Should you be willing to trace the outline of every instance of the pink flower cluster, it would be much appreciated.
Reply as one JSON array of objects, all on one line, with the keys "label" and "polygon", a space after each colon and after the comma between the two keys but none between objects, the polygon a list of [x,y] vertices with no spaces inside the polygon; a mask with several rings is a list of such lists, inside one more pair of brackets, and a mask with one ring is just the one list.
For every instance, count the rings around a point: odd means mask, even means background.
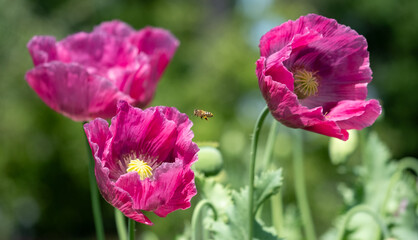
[{"label": "pink flower cluster", "polygon": [[369,56],[366,39],[348,27],[338,24],[335,20],[312,14],[301,17],[295,21],[289,21],[272,29],[262,37],[259,44],[261,57],[257,62],[256,72],[260,89],[273,116],[284,125],[294,128],[300,128],[344,140],[348,139],[348,129],[361,129],[371,125],[381,113],[381,106],[377,100],[365,100],[367,96],[367,85],[372,79],[372,72],[369,66]]},{"label": "pink flower cluster", "polygon": [[[153,224],[141,211],[151,211],[162,218],[174,210],[190,208],[190,200],[197,193],[191,164],[197,160],[198,147],[193,141],[192,123],[186,115],[171,107],[153,107],[143,110],[130,106],[146,107],[152,99],[158,82],[180,42],[166,30],[150,27],[137,31],[119,20],[101,24],[90,33],[77,33],[57,42],[53,36],[36,36],[27,44],[36,68],[27,72],[26,80],[46,104],[56,111],[76,121],[94,120],[83,126],[95,159],[95,172],[99,190],[104,198],[128,217],[142,223]],[[339,24],[334,20],[311,14],[294,21],[289,21],[271,30],[262,37],[259,44],[261,56],[257,63],[256,71],[260,89],[273,116],[284,125],[294,128],[300,128],[344,140],[348,139],[348,129],[361,129],[371,125],[382,112],[378,100],[367,100],[367,85],[372,79],[366,40],[350,28]],[[104,118],[112,118],[110,127]]]},{"label": "pink flower cluster", "polygon": [[[98,118],[84,125],[85,131],[95,159],[95,172],[99,189],[103,197],[112,205],[120,210],[128,217],[145,224],[152,225],[152,223],[141,211],[153,211],[157,216],[164,217],[173,210],[190,208],[190,199],[197,193],[194,182],[194,174],[190,167],[197,159],[198,146],[192,142],[193,134],[191,130],[192,123],[186,115],[171,107],[153,107],[142,110],[131,106],[126,102],[122,101],[118,104],[117,113],[110,125],[103,119]],[[132,170],[130,172],[130,165],[136,165],[137,169]]]},{"label": "pink flower cluster", "polygon": [[33,60],[35,68],[27,72],[26,79],[29,84],[46,104],[56,111],[76,121],[87,121],[97,117],[110,118],[116,114],[116,105],[119,100],[124,100],[133,105],[140,107],[144,107],[149,104],[153,97],[158,82],[164,70],[173,56],[179,44],[178,40],[166,30],[148,27],[142,30],[136,31],[126,24],[119,21],[104,22],[95,28],[91,33],[80,32],[69,36],[58,42],[51,36],[34,36],[27,45]]},{"label": "pink flower cluster", "polygon": [[[166,107],[154,107],[143,110],[131,106],[145,107],[152,99],[158,82],[164,70],[173,56],[179,44],[178,40],[166,30],[150,27],[137,31],[121,21],[104,22],[89,33],[77,33],[57,42],[50,36],[35,36],[28,44],[35,68],[27,72],[26,79],[29,84],[46,104],[56,111],[76,121],[85,121],[97,118],[83,126],[95,159],[95,173],[98,187],[103,197],[112,205],[120,210],[128,217],[142,223],[152,225],[151,221],[141,211],[151,211],[162,217],[175,210],[189,208],[191,199],[196,193],[194,174],[190,167],[197,159],[198,146],[192,142],[193,134],[191,130],[192,123],[187,116],[174,108]],[[111,127],[103,118],[112,118]]]}]

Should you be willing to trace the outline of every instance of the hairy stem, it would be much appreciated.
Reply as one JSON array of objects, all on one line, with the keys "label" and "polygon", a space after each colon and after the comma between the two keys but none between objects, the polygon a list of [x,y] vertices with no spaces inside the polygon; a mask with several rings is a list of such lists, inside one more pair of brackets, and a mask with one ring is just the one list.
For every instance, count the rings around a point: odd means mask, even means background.
[{"label": "hairy stem", "polygon": [[266,146],[264,151],[264,155],[263,160],[264,167],[268,168],[270,164],[272,158],[274,146],[276,140],[277,134],[276,135],[278,122],[274,120],[273,119],[272,125],[271,123],[269,134],[267,139]]},{"label": "hairy stem", "polygon": [[295,189],[298,206],[301,213],[302,222],[304,227],[305,238],[308,240],[316,240],[316,236],[311,214],[310,209],[308,202],[306,190],[305,180],[304,173],[303,152],[303,148],[302,137],[300,131],[296,129],[295,136],[293,146],[293,151],[294,173]]},{"label": "hairy stem", "polygon": [[271,201],[272,222],[275,229],[279,237],[282,236],[283,226],[283,209],[282,194],[282,190],[280,189],[278,193],[271,197],[270,201]]},{"label": "hairy stem", "polygon": [[266,106],[262,111],[259,116],[257,120],[256,124],[254,128],[253,133],[251,145],[250,162],[249,176],[250,178],[249,191],[248,224],[248,239],[251,240],[253,239],[253,228],[254,216],[254,195],[253,197],[254,191],[254,183],[255,167],[256,153],[260,130],[263,123],[269,111],[268,107]]},{"label": "hairy stem", "polygon": [[[193,213],[191,226],[192,234],[192,240],[198,240],[204,239],[203,235],[204,234],[197,230],[202,228],[198,228],[198,225],[200,214],[202,211],[203,207],[207,206],[206,205],[211,208],[214,213],[214,219],[217,220],[217,212],[214,206],[207,200],[203,200],[199,202],[195,208]],[[198,237],[201,236],[200,238]]]},{"label": "hairy stem", "polygon": [[[271,197],[270,199],[272,224],[276,231],[279,237],[283,229],[283,211],[281,191],[280,189],[279,192]],[[274,120],[271,124],[269,134],[267,140],[263,158],[264,166],[269,169],[273,153],[274,146],[277,136],[277,130],[278,122]],[[261,214],[261,209],[257,212]]]},{"label": "hairy stem", "polygon": [[[274,146],[277,134],[276,135],[278,122],[277,121],[273,121],[270,127],[269,133],[266,144],[263,157],[263,168],[266,169],[270,168],[270,165],[273,153]],[[258,209],[256,213],[256,218],[257,218],[261,217],[262,211],[264,204],[258,208]],[[272,214],[272,219],[274,219],[273,217],[275,214],[274,210],[270,213]],[[273,195],[271,199],[274,197]]]}]

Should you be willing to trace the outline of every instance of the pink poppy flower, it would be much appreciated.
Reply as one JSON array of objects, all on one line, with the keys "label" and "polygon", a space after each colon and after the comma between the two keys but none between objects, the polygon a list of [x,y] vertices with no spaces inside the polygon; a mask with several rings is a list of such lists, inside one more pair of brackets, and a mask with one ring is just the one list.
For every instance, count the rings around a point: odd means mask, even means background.
[{"label": "pink poppy flower", "polygon": [[107,121],[98,118],[83,126],[95,159],[95,172],[99,190],[106,201],[121,211],[128,217],[138,222],[151,225],[153,224],[141,211],[152,211],[160,217],[164,217],[169,213],[178,209],[185,209],[190,207],[190,200],[196,193],[194,181],[194,174],[190,167],[197,159],[198,146],[192,141],[193,135],[191,129],[192,123],[186,115],[179,112],[175,107],[153,107],[143,110],[132,107],[126,102],[120,101],[117,107],[117,115],[113,117],[109,128]]},{"label": "pink poppy flower", "polygon": [[289,21],[272,29],[262,37],[259,44],[261,57],[256,63],[256,70],[260,89],[274,118],[288,127],[300,128],[344,140],[348,139],[348,129],[361,129],[371,125],[381,113],[381,106],[377,100],[365,100],[367,95],[367,85],[372,79],[372,72],[369,66],[369,56],[366,39],[348,27],[338,24],[335,20],[312,14],[301,17],[295,21]]},{"label": "pink poppy flower", "polygon": [[124,22],[116,21],[105,22],[98,26],[90,33],[81,32],[69,36],[58,42],[51,36],[34,36],[27,45],[35,67],[26,73],[25,77],[28,83],[45,103],[54,110],[76,121],[84,121],[93,119],[97,117],[109,118],[115,115],[117,102],[122,100],[139,107],[143,107],[149,104],[153,97],[158,82],[164,70],[173,56],[179,44],[178,40],[174,36],[164,29],[149,27],[136,31]]}]

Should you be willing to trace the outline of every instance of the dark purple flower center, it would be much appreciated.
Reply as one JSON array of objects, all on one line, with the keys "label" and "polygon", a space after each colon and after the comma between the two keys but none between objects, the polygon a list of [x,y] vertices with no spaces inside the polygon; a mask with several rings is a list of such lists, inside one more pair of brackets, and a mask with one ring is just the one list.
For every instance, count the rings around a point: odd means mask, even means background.
[{"label": "dark purple flower center", "polygon": [[295,68],[293,72],[294,80],[294,91],[297,96],[299,99],[303,99],[317,94],[319,85],[319,77],[317,76],[317,72],[315,72],[309,71],[304,68]]}]

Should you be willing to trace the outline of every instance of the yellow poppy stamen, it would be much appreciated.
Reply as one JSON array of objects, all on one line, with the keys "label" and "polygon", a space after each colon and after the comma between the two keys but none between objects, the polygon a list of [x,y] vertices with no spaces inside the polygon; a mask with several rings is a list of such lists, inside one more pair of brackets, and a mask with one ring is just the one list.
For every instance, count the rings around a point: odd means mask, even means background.
[{"label": "yellow poppy stamen", "polygon": [[298,97],[299,99],[303,99],[307,97],[315,95],[318,91],[319,82],[319,78],[316,76],[316,72],[311,72],[306,70],[302,68],[294,70],[294,80],[295,78],[294,85],[294,91]]},{"label": "yellow poppy stamen", "polygon": [[147,163],[143,161],[138,159],[134,159],[133,161],[132,159],[128,165],[127,172],[132,172],[134,171],[138,173],[140,177],[141,180],[145,180],[143,179],[148,178],[151,176],[152,176],[152,170],[153,170]]}]

